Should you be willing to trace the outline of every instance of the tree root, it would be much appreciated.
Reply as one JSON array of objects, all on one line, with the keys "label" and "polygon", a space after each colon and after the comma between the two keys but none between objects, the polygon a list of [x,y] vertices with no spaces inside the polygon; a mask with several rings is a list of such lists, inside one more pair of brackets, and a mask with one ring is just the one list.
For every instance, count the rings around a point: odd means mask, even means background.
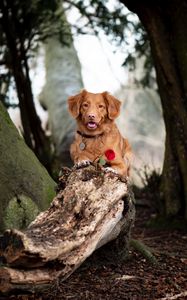
[{"label": "tree root", "polygon": [[149,263],[154,264],[158,264],[158,262],[156,258],[151,251],[150,248],[138,240],[132,239],[130,241],[130,246],[132,247],[139,252],[147,259]]}]

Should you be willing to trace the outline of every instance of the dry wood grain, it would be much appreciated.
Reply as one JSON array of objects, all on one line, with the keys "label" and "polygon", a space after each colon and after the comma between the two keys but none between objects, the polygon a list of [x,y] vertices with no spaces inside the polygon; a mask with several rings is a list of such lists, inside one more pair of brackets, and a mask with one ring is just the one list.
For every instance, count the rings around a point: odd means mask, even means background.
[{"label": "dry wood grain", "polygon": [[18,288],[29,291],[40,290],[50,285],[59,276],[64,280],[81,265],[83,261],[97,249],[110,241],[119,237],[124,253],[128,252],[128,240],[131,225],[134,219],[134,206],[132,193],[129,190],[126,180],[120,178],[116,175],[112,173],[106,173],[92,165],[85,168],[72,170],[64,169],[59,183],[58,192],[47,211],[41,213],[24,232],[13,229],[5,232],[0,244],[0,255],[3,259],[5,266],[0,268],[0,291],[4,293]]}]

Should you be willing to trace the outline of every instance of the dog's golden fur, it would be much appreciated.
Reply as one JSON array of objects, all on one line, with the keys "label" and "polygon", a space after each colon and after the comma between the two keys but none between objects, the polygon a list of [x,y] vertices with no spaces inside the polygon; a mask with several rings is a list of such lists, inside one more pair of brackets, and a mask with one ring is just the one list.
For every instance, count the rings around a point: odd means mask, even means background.
[{"label": "dog's golden fur", "polygon": [[[75,136],[75,140],[71,146],[70,151],[74,163],[80,164],[84,161],[96,161],[103,156],[109,166],[120,174],[125,176],[129,175],[131,156],[132,158],[132,152],[128,140],[122,137],[114,121],[119,115],[121,102],[107,92],[99,93],[96,94],[87,92],[85,89],[82,92],[74,96],[69,97],[68,102],[70,114],[76,119],[78,130]],[[104,154],[109,148],[115,152],[115,159],[109,161]],[[85,145],[85,148],[81,150],[80,144]]]}]

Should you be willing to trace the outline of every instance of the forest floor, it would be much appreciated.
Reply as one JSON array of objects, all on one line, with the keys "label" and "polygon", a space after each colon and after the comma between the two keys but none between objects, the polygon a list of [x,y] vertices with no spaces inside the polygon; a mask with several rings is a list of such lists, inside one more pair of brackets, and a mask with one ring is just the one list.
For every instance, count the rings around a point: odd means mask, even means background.
[{"label": "forest floor", "polygon": [[128,260],[121,264],[116,265],[112,263],[108,264],[102,263],[89,263],[90,258],[74,273],[65,281],[57,284],[49,291],[45,294],[41,295],[24,295],[10,296],[5,299],[18,300],[70,300],[82,300],[86,299],[91,300],[116,300],[120,299],[135,300],[162,300],[187,299],[187,234],[184,230],[168,229],[154,229],[146,226],[147,222],[150,218],[152,214],[151,210],[147,207],[139,206],[136,213],[136,221],[132,231],[132,238],[137,239],[142,242],[151,249],[157,260],[157,264],[152,264],[139,252],[131,247]]}]

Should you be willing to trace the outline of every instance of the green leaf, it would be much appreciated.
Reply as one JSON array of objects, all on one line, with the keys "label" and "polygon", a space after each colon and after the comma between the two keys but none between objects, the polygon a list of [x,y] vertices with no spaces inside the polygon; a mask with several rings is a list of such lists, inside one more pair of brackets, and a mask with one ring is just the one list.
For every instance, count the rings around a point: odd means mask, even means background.
[{"label": "green leaf", "polygon": [[106,161],[102,156],[99,160],[99,164],[103,166],[106,164]]}]

